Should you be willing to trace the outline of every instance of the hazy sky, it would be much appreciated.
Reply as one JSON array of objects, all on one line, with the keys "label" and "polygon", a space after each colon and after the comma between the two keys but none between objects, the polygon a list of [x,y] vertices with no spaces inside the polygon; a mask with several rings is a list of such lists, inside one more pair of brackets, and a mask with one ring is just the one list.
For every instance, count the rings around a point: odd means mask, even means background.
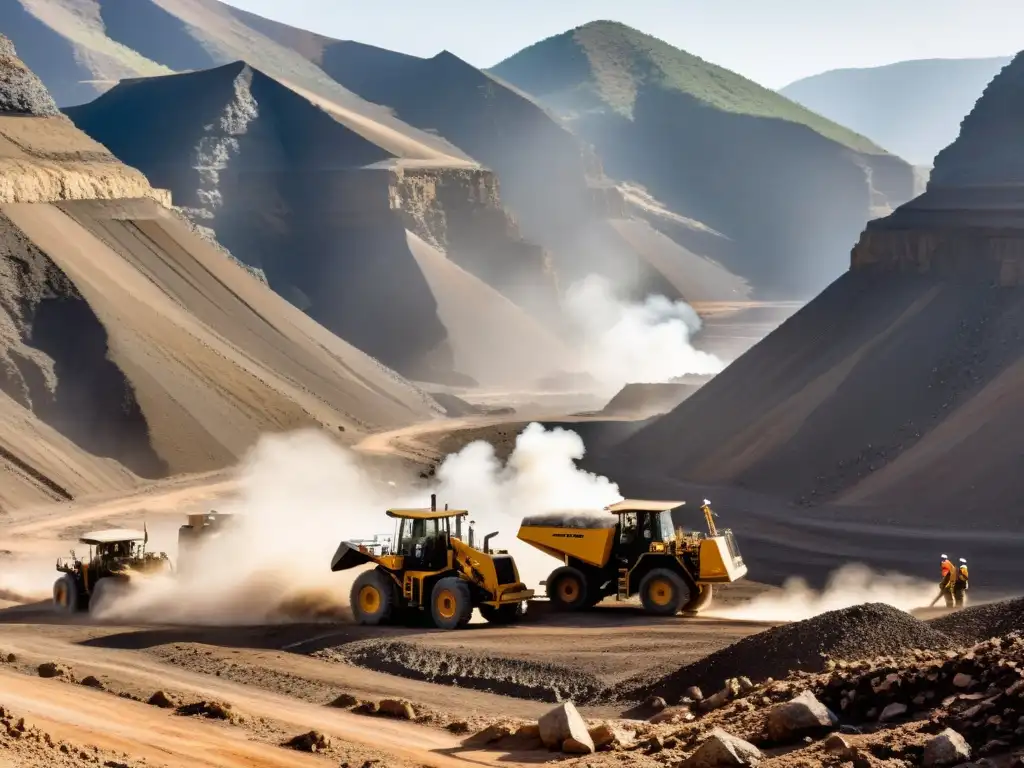
[{"label": "hazy sky", "polygon": [[533,42],[593,20],[608,19],[624,22],[770,87],[781,87],[796,79],[830,69],[880,65],[908,59],[1004,56],[1024,49],[1024,0],[501,0],[225,0],[237,7],[335,38],[349,39],[421,56],[431,56],[445,48],[478,67],[490,66]]}]

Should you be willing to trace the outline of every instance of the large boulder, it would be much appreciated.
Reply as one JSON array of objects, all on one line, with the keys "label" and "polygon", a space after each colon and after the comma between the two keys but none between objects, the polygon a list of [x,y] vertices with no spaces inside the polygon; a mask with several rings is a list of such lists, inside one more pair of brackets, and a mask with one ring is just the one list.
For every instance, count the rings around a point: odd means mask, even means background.
[{"label": "large boulder", "polygon": [[765,757],[757,747],[716,727],[708,737],[693,754],[680,764],[680,768],[726,768],[734,766],[755,766]]},{"label": "large boulder", "polygon": [[585,722],[572,702],[568,701],[560,705],[540,718],[539,723],[540,737],[544,745],[549,748],[564,749],[568,746],[573,753],[590,753],[595,751],[594,743],[589,733]]},{"label": "large boulder", "polygon": [[613,749],[632,745],[636,737],[636,732],[614,723],[601,723],[589,729],[589,733],[596,749]]},{"label": "large boulder", "polygon": [[766,729],[768,738],[777,742],[786,742],[826,732],[834,728],[838,723],[838,718],[809,691],[805,691],[788,702],[777,705],[770,710],[767,717]]},{"label": "large boulder", "polygon": [[937,768],[958,765],[969,760],[971,756],[971,748],[962,735],[950,728],[947,729],[935,736],[926,744],[922,761],[923,768]]}]

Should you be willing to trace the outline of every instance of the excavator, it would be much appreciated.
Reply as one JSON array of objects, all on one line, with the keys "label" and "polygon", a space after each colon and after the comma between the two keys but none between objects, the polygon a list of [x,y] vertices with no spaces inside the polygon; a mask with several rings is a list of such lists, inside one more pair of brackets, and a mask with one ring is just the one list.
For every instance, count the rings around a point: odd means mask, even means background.
[{"label": "excavator", "polygon": [[441,629],[458,629],[468,624],[475,608],[487,622],[502,624],[516,622],[525,612],[525,605],[535,594],[522,583],[513,557],[503,550],[491,550],[490,542],[498,532],[485,535],[480,549],[476,547],[473,523],[469,523],[467,537],[463,538],[463,523],[469,515],[468,510],[438,509],[436,495],[432,493],[430,507],[426,509],[388,509],[385,515],[396,520],[396,534],[391,538],[380,536],[371,541],[346,541],[341,543],[332,559],[331,570],[337,572],[368,565],[376,566],[357,577],[350,593],[352,611],[358,624],[373,625],[394,622],[417,612],[428,612],[434,625]]}]

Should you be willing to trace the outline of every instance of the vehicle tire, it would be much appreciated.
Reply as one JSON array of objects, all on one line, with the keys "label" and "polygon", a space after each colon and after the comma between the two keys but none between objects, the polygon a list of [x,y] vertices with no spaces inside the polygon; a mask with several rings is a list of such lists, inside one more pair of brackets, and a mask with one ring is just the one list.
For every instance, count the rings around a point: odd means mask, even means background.
[{"label": "vehicle tire", "polygon": [[500,625],[505,625],[512,624],[520,620],[525,614],[525,604],[523,602],[496,607],[492,606],[482,605],[479,608],[481,615],[488,623]]},{"label": "vehicle tire", "polygon": [[583,572],[570,566],[564,566],[557,569],[550,574],[546,582],[546,594],[556,610],[561,611],[578,611],[592,606],[597,603],[589,603],[590,595],[587,580]]},{"label": "vehicle tire", "polygon": [[645,612],[655,615],[669,616],[677,614],[690,599],[690,592],[683,578],[672,570],[659,568],[651,571],[641,579],[639,590],[640,596]]},{"label": "vehicle tire", "polygon": [[706,609],[712,604],[713,598],[713,584],[701,584],[696,586],[696,589],[691,591],[691,596],[689,600],[683,607],[683,612],[696,614]]},{"label": "vehicle tire", "polygon": [[390,621],[395,611],[397,599],[397,590],[393,581],[385,574],[378,570],[372,570],[363,573],[356,579],[350,593],[350,601],[355,620],[360,624],[374,626]]},{"label": "vehicle tire", "polygon": [[454,629],[464,627],[471,618],[473,606],[469,585],[459,577],[446,577],[438,581],[434,586],[431,593],[431,613],[435,627],[442,629]]},{"label": "vehicle tire", "polygon": [[129,585],[126,579],[114,577],[105,577],[99,579],[93,586],[89,596],[88,607],[89,614],[94,614],[104,606],[108,606],[127,593]]},{"label": "vehicle tire", "polygon": [[81,597],[76,580],[69,574],[64,574],[55,581],[53,588],[53,602],[54,608],[58,613],[73,614],[80,610]]}]

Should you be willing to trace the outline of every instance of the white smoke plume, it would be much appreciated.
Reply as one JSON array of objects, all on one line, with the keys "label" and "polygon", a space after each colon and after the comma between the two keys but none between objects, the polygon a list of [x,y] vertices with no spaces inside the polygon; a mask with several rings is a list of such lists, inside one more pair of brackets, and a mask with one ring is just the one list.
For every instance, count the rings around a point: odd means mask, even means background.
[{"label": "white smoke plume", "polygon": [[54,559],[50,557],[11,556],[0,559],[0,600],[22,603],[29,603],[49,599],[52,593],[52,586],[55,579]]},{"label": "white smoke plume", "polygon": [[672,301],[661,295],[650,295],[641,303],[628,303],[617,297],[611,282],[601,276],[591,275],[569,287],[565,299],[566,312],[581,334],[583,347],[581,365],[585,371],[606,386],[618,388],[628,383],[647,383],[666,382],[676,377],[691,374],[705,375],[719,373],[726,364],[715,355],[694,348],[690,339],[701,327],[701,319],[692,307],[681,301]]},{"label": "white smoke plume", "polygon": [[928,607],[938,593],[937,584],[897,573],[879,573],[861,564],[854,563],[843,566],[831,574],[824,589],[820,591],[811,588],[803,579],[796,577],[787,580],[781,592],[767,593],[737,606],[706,611],[703,615],[716,618],[772,622],[800,621],[827,612],[870,602],[887,604],[907,612]]},{"label": "white smoke plume", "polygon": [[500,531],[491,546],[507,549],[516,557],[521,579],[533,588],[559,563],[516,539],[519,524],[524,516],[566,506],[600,508],[621,498],[617,486],[606,478],[583,472],[573,462],[584,454],[583,440],[574,432],[531,424],[519,435],[511,458],[503,465],[488,443],[476,442],[444,460],[433,483],[424,483],[417,478],[393,476],[384,483],[363,466],[358,455],[340,446],[319,431],[264,436],[240,468],[240,495],[217,510],[238,514],[238,528],[210,540],[199,549],[192,568],[178,574],[140,579],[131,592],[96,608],[98,617],[115,620],[236,624],[325,616],[338,617],[346,615],[349,590],[359,570],[331,573],[330,561],[340,541],[393,533],[395,521],[383,515],[387,507],[427,507],[430,492],[438,493],[438,504],[469,510],[476,523],[478,546],[484,534]]}]

